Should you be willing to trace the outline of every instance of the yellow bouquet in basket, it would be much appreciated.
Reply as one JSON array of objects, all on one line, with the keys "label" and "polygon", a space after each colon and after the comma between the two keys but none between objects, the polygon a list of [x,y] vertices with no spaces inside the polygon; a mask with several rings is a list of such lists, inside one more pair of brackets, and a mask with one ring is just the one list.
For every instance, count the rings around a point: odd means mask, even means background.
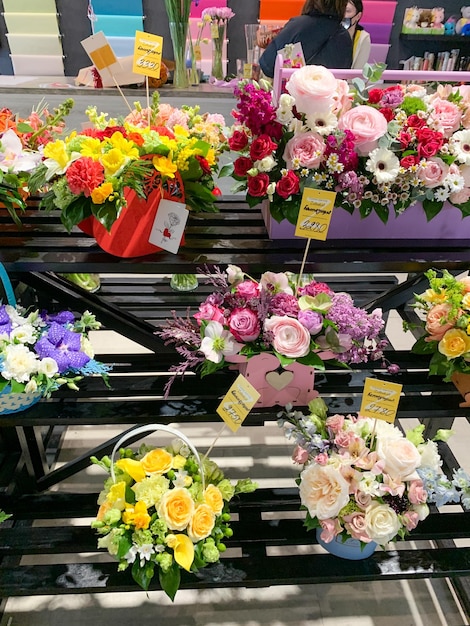
[{"label": "yellow bouquet in basket", "polygon": [[183,442],[176,440],[170,446],[155,448],[142,445],[137,452],[130,449],[120,449],[121,458],[114,463],[109,457],[91,459],[112,474],[99,497],[99,512],[92,525],[99,533],[98,547],[107,549],[110,554],[119,561],[119,572],[131,567],[132,577],[142,589],[148,590],[154,574],[158,572],[160,586],[173,601],[180,584],[181,569],[194,573],[209,564],[218,562],[221,553],[226,550],[224,539],[232,536],[228,504],[235,494],[254,491],[257,487],[250,479],[240,480],[234,485],[226,478],[216,463],[206,458],[202,459]]}]

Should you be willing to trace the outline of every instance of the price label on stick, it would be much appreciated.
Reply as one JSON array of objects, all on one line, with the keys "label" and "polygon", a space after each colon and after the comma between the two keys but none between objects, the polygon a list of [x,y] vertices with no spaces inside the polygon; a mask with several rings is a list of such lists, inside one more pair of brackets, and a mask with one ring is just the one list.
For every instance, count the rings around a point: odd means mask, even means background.
[{"label": "price label on stick", "polygon": [[219,415],[234,433],[238,430],[260,396],[259,392],[240,374],[230,388],[217,409]]},{"label": "price label on stick", "polygon": [[402,386],[399,384],[370,378],[366,378],[365,381],[361,406],[359,412],[361,416],[383,420],[393,424],[396,417]]},{"label": "price label on stick", "polygon": [[326,239],[334,207],[336,197],[336,193],[313,188],[305,187],[303,193],[295,233],[296,236],[325,241]]},{"label": "price label on stick", "polygon": [[141,31],[136,31],[135,38],[133,65],[133,72],[156,78],[160,77],[161,62],[162,58],[163,38],[160,36]]}]

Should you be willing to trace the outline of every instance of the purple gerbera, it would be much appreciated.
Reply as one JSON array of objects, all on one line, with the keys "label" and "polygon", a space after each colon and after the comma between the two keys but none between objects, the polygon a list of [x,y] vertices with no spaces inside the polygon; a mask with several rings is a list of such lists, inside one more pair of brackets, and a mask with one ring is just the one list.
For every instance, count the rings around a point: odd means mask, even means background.
[{"label": "purple gerbera", "polygon": [[85,365],[90,359],[81,349],[81,335],[73,332],[65,328],[56,322],[52,322],[50,327],[37,343],[35,347],[36,352],[40,358],[50,357],[57,362],[59,373],[63,373],[70,369],[79,369]]}]

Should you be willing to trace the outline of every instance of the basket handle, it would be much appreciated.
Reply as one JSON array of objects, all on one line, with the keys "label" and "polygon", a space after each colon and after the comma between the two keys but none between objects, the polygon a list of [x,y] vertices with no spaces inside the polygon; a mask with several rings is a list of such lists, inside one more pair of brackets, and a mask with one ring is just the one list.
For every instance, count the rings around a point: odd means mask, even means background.
[{"label": "basket handle", "polygon": [[16,300],[13,288],[10,280],[6,270],[2,263],[0,263],[0,278],[1,286],[8,302],[12,306],[16,306]]},{"label": "basket handle", "polygon": [[177,437],[185,443],[190,449],[194,455],[198,463],[201,476],[202,488],[204,492],[205,487],[205,483],[203,467],[200,456],[197,450],[187,437],[184,434],[170,426],[157,424],[150,424],[138,427],[126,433],[118,440],[113,449],[111,455],[111,463],[110,472],[113,483],[116,483],[114,468],[115,457],[117,452],[125,442],[136,435],[150,433],[148,432],[163,431],[169,433]]}]

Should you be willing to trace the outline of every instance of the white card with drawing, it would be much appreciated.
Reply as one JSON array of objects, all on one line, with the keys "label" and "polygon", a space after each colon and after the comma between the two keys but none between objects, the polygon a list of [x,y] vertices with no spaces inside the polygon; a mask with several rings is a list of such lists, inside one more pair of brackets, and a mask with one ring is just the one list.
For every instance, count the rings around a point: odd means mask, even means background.
[{"label": "white card with drawing", "polygon": [[149,238],[150,243],[172,253],[177,254],[188,217],[190,212],[186,209],[185,203],[173,201],[165,199],[161,199],[159,203],[156,215]]}]

